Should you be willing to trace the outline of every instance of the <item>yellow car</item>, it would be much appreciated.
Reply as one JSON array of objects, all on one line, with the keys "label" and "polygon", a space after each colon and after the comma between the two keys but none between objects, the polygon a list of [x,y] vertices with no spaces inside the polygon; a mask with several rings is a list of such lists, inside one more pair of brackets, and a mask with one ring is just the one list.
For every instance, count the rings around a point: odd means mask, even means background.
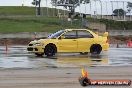
[{"label": "yellow car", "polygon": [[32,41],[29,43],[27,48],[28,52],[36,54],[37,56],[41,56],[45,54],[45,55],[49,56],[53,56],[54,55],[58,52],[77,52],[83,54],[87,54],[89,52],[93,54],[100,54],[101,51],[108,50],[109,46],[107,38],[108,36],[108,32],[106,32],[102,35],[104,36],[97,36],[99,35],[89,30],[85,29],[64,29],[66,30],[61,30],[57,32],[50,35],[47,39],[43,39],[37,40]]}]

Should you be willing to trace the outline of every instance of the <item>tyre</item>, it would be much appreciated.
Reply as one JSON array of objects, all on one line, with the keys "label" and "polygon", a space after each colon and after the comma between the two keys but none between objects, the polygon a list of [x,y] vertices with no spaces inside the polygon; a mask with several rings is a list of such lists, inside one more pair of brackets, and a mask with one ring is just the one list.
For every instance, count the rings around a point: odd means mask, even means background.
[{"label": "tyre", "polygon": [[43,53],[35,53],[36,56],[43,56],[45,54]]},{"label": "tyre", "polygon": [[54,56],[56,52],[54,47],[50,45],[47,45],[45,48],[44,52],[46,56]]},{"label": "tyre", "polygon": [[94,45],[92,45],[90,49],[90,53],[93,54],[100,54],[102,50],[102,47],[100,45],[96,44]]}]

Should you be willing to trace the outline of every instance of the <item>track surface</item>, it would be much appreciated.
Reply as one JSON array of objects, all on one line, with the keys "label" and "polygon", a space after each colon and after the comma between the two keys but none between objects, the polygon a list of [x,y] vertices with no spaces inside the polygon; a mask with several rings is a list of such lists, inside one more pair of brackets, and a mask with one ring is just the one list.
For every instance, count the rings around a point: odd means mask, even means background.
[{"label": "track surface", "polygon": [[26,46],[15,46],[9,47],[9,48],[6,55],[5,47],[3,46],[1,46],[0,49],[0,67],[3,68],[32,68],[49,67],[74,67],[91,66],[132,66],[132,48],[110,48],[110,50],[106,52],[102,52],[101,55],[89,55],[91,54],[85,55],[81,55],[78,53],[60,53],[53,57],[49,58],[48,58],[45,56],[41,57],[37,57],[33,54],[31,54],[27,53],[26,48]]},{"label": "track surface", "polygon": [[[46,56],[40,57],[36,57],[36,56],[32,54],[28,54],[26,51],[26,47],[24,46],[13,46],[9,48],[8,54],[5,53],[5,47],[1,46],[0,49],[0,88],[81,88],[83,87],[79,85],[78,79],[81,74],[81,67],[85,67],[85,70],[89,72],[89,78],[94,79],[128,79],[132,80],[132,53],[132,49],[130,48],[110,48],[109,52],[104,52],[99,55],[81,55],[77,53],[64,53],[58,54],[54,57],[50,58],[46,58]],[[131,86],[89,86],[85,88],[132,88],[132,84]]]}]

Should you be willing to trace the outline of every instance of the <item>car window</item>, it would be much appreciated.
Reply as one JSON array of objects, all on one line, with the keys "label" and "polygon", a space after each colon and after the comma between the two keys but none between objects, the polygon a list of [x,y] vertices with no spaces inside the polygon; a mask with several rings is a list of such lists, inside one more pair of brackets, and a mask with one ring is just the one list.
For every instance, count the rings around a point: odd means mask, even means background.
[{"label": "car window", "polygon": [[70,31],[64,34],[65,39],[76,39],[77,37],[76,31]]},{"label": "car window", "polygon": [[53,39],[54,39],[60,36],[64,31],[65,30],[61,30],[57,32],[53,34],[52,33],[49,37],[48,35],[48,38]]},{"label": "car window", "polygon": [[85,31],[77,31],[78,37],[79,38],[93,38],[93,36],[90,32],[83,30]]}]

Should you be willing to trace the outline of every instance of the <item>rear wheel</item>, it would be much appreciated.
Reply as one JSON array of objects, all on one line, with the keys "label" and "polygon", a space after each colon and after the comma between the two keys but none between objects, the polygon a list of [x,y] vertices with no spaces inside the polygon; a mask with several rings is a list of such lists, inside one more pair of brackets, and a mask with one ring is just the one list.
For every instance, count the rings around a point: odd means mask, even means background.
[{"label": "rear wheel", "polygon": [[90,49],[90,53],[93,54],[100,54],[102,50],[102,47],[98,44],[94,44],[96,45],[92,45]]},{"label": "rear wheel", "polygon": [[46,56],[54,56],[56,52],[54,47],[50,45],[47,45],[45,48],[44,52]]}]

